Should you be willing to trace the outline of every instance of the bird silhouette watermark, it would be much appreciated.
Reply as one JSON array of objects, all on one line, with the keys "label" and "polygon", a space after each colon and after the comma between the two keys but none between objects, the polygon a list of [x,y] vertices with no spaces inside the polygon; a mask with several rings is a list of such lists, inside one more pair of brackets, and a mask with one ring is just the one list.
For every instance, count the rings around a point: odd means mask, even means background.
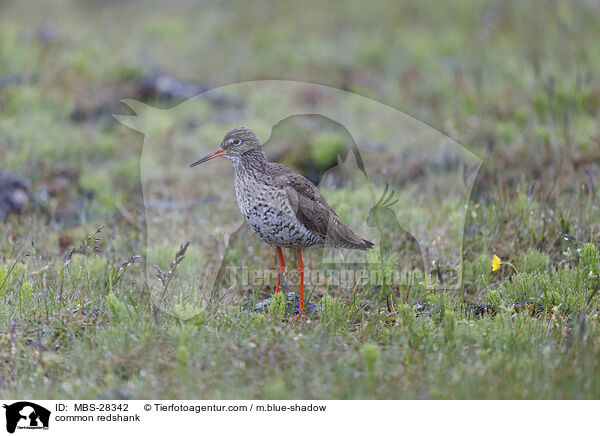
[{"label": "bird silhouette watermark", "polygon": [[[122,123],[145,134],[140,169],[147,223],[147,244],[146,269],[150,291],[157,305],[166,310],[188,302],[206,300],[223,302],[249,298],[292,286],[302,287],[337,287],[340,293],[359,282],[374,285],[388,281],[396,285],[434,278],[445,289],[461,289],[463,235],[466,207],[481,160],[449,137],[402,112],[371,99],[332,87],[302,82],[270,80],[237,83],[213,89],[170,109],[158,109],[134,100],[123,100],[136,114],[114,116]],[[305,120],[319,116],[343,127],[351,145],[342,148],[326,134],[312,141],[303,141],[301,134],[282,140],[274,127],[294,117]],[[156,265],[166,271],[181,243],[192,241],[167,291],[160,280],[153,280]],[[248,168],[261,167],[258,171],[276,190],[260,189],[254,177],[236,169],[248,156],[265,152],[267,159],[249,159]],[[250,139],[224,133],[245,125],[254,136]],[[202,155],[215,162],[191,169],[187,167]],[[281,258],[294,254],[298,265],[292,272]],[[317,162],[332,155],[335,163],[305,164],[296,167],[293,162]],[[303,259],[297,251],[310,245],[320,255],[308,250]],[[372,249],[363,252],[350,250],[352,244]],[[272,236],[276,234],[286,234],[289,245]],[[333,245],[334,240],[347,241],[348,248]],[[218,157],[230,157],[233,165],[227,165]],[[264,201],[255,201],[256,192],[263,192]],[[292,173],[279,169],[283,160]],[[252,104],[258,94],[264,104]],[[254,146],[254,142],[264,146],[264,151]],[[320,216],[315,205],[325,210]],[[444,212],[433,214],[434,207]]]}]

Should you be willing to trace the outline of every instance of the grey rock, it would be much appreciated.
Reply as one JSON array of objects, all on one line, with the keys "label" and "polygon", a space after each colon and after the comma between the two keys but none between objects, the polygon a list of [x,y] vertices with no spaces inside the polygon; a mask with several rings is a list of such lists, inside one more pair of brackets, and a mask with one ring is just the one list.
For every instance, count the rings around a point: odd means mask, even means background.
[{"label": "grey rock", "polygon": [[[288,305],[286,309],[286,317],[299,314],[299,297],[293,292],[289,292],[287,295],[288,301]],[[272,298],[270,298],[257,303],[254,306],[246,307],[246,310],[258,313],[268,313]],[[305,312],[308,314],[314,313],[318,313],[317,305],[313,302],[305,301]]]},{"label": "grey rock", "polygon": [[31,185],[29,181],[18,176],[0,170],[0,219],[2,220],[12,213],[21,213],[29,198],[29,192]]}]

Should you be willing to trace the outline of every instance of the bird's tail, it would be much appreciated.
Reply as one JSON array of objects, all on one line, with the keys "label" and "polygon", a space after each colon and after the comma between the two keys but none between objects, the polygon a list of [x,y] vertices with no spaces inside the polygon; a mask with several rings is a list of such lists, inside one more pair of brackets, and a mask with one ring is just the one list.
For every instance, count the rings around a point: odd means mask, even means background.
[{"label": "bird's tail", "polygon": [[368,250],[374,247],[373,243],[367,240],[358,237],[358,241],[343,240],[339,240],[335,241],[334,245],[338,248],[343,248],[363,250]]},{"label": "bird's tail", "polygon": [[360,237],[354,233],[348,226],[344,226],[336,229],[330,237],[332,236],[333,242],[332,240],[333,246],[340,248],[344,248],[364,250],[368,250],[374,247],[373,243]]},{"label": "bird's tail", "polygon": [[375,245],[371,242],[367,240],[361,238],[363,242],[362,244],[358,244],[356,247],[357,249],[366,250],[372,249],[374,246]]}]

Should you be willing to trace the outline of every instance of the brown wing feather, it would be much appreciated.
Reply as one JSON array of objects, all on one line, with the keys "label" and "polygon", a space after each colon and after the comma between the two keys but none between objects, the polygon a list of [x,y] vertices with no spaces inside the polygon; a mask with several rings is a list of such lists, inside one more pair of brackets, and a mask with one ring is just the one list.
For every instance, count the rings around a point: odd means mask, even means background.
[{"label": "brown wing feather", "polygon": [[306,178],[283,165],[272,163],[273,175],[276,181],[286,192],[294,210],[297,218],[306,228],[312,232],[325,236],[333,245],[346,248],[369,249],[373,247],[372,243],[361,238],[357,235],[342,221],[328,204],[316,186]]}]

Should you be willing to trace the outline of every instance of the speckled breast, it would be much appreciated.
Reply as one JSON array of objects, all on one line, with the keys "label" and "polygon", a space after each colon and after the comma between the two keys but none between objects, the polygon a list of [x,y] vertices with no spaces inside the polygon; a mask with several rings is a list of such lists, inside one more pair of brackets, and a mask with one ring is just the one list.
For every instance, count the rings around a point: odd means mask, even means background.
[{"label": "speckled breast", "polygon": [[307,229],[297,218],[285,191],[256,178],[251,174],[245,172],[236,174],[235,181],[236,196],[239,208],[245,220],[253,232],[265,242],[275,246],[295,248],[316,248],[322,245],[324,241]]}]

